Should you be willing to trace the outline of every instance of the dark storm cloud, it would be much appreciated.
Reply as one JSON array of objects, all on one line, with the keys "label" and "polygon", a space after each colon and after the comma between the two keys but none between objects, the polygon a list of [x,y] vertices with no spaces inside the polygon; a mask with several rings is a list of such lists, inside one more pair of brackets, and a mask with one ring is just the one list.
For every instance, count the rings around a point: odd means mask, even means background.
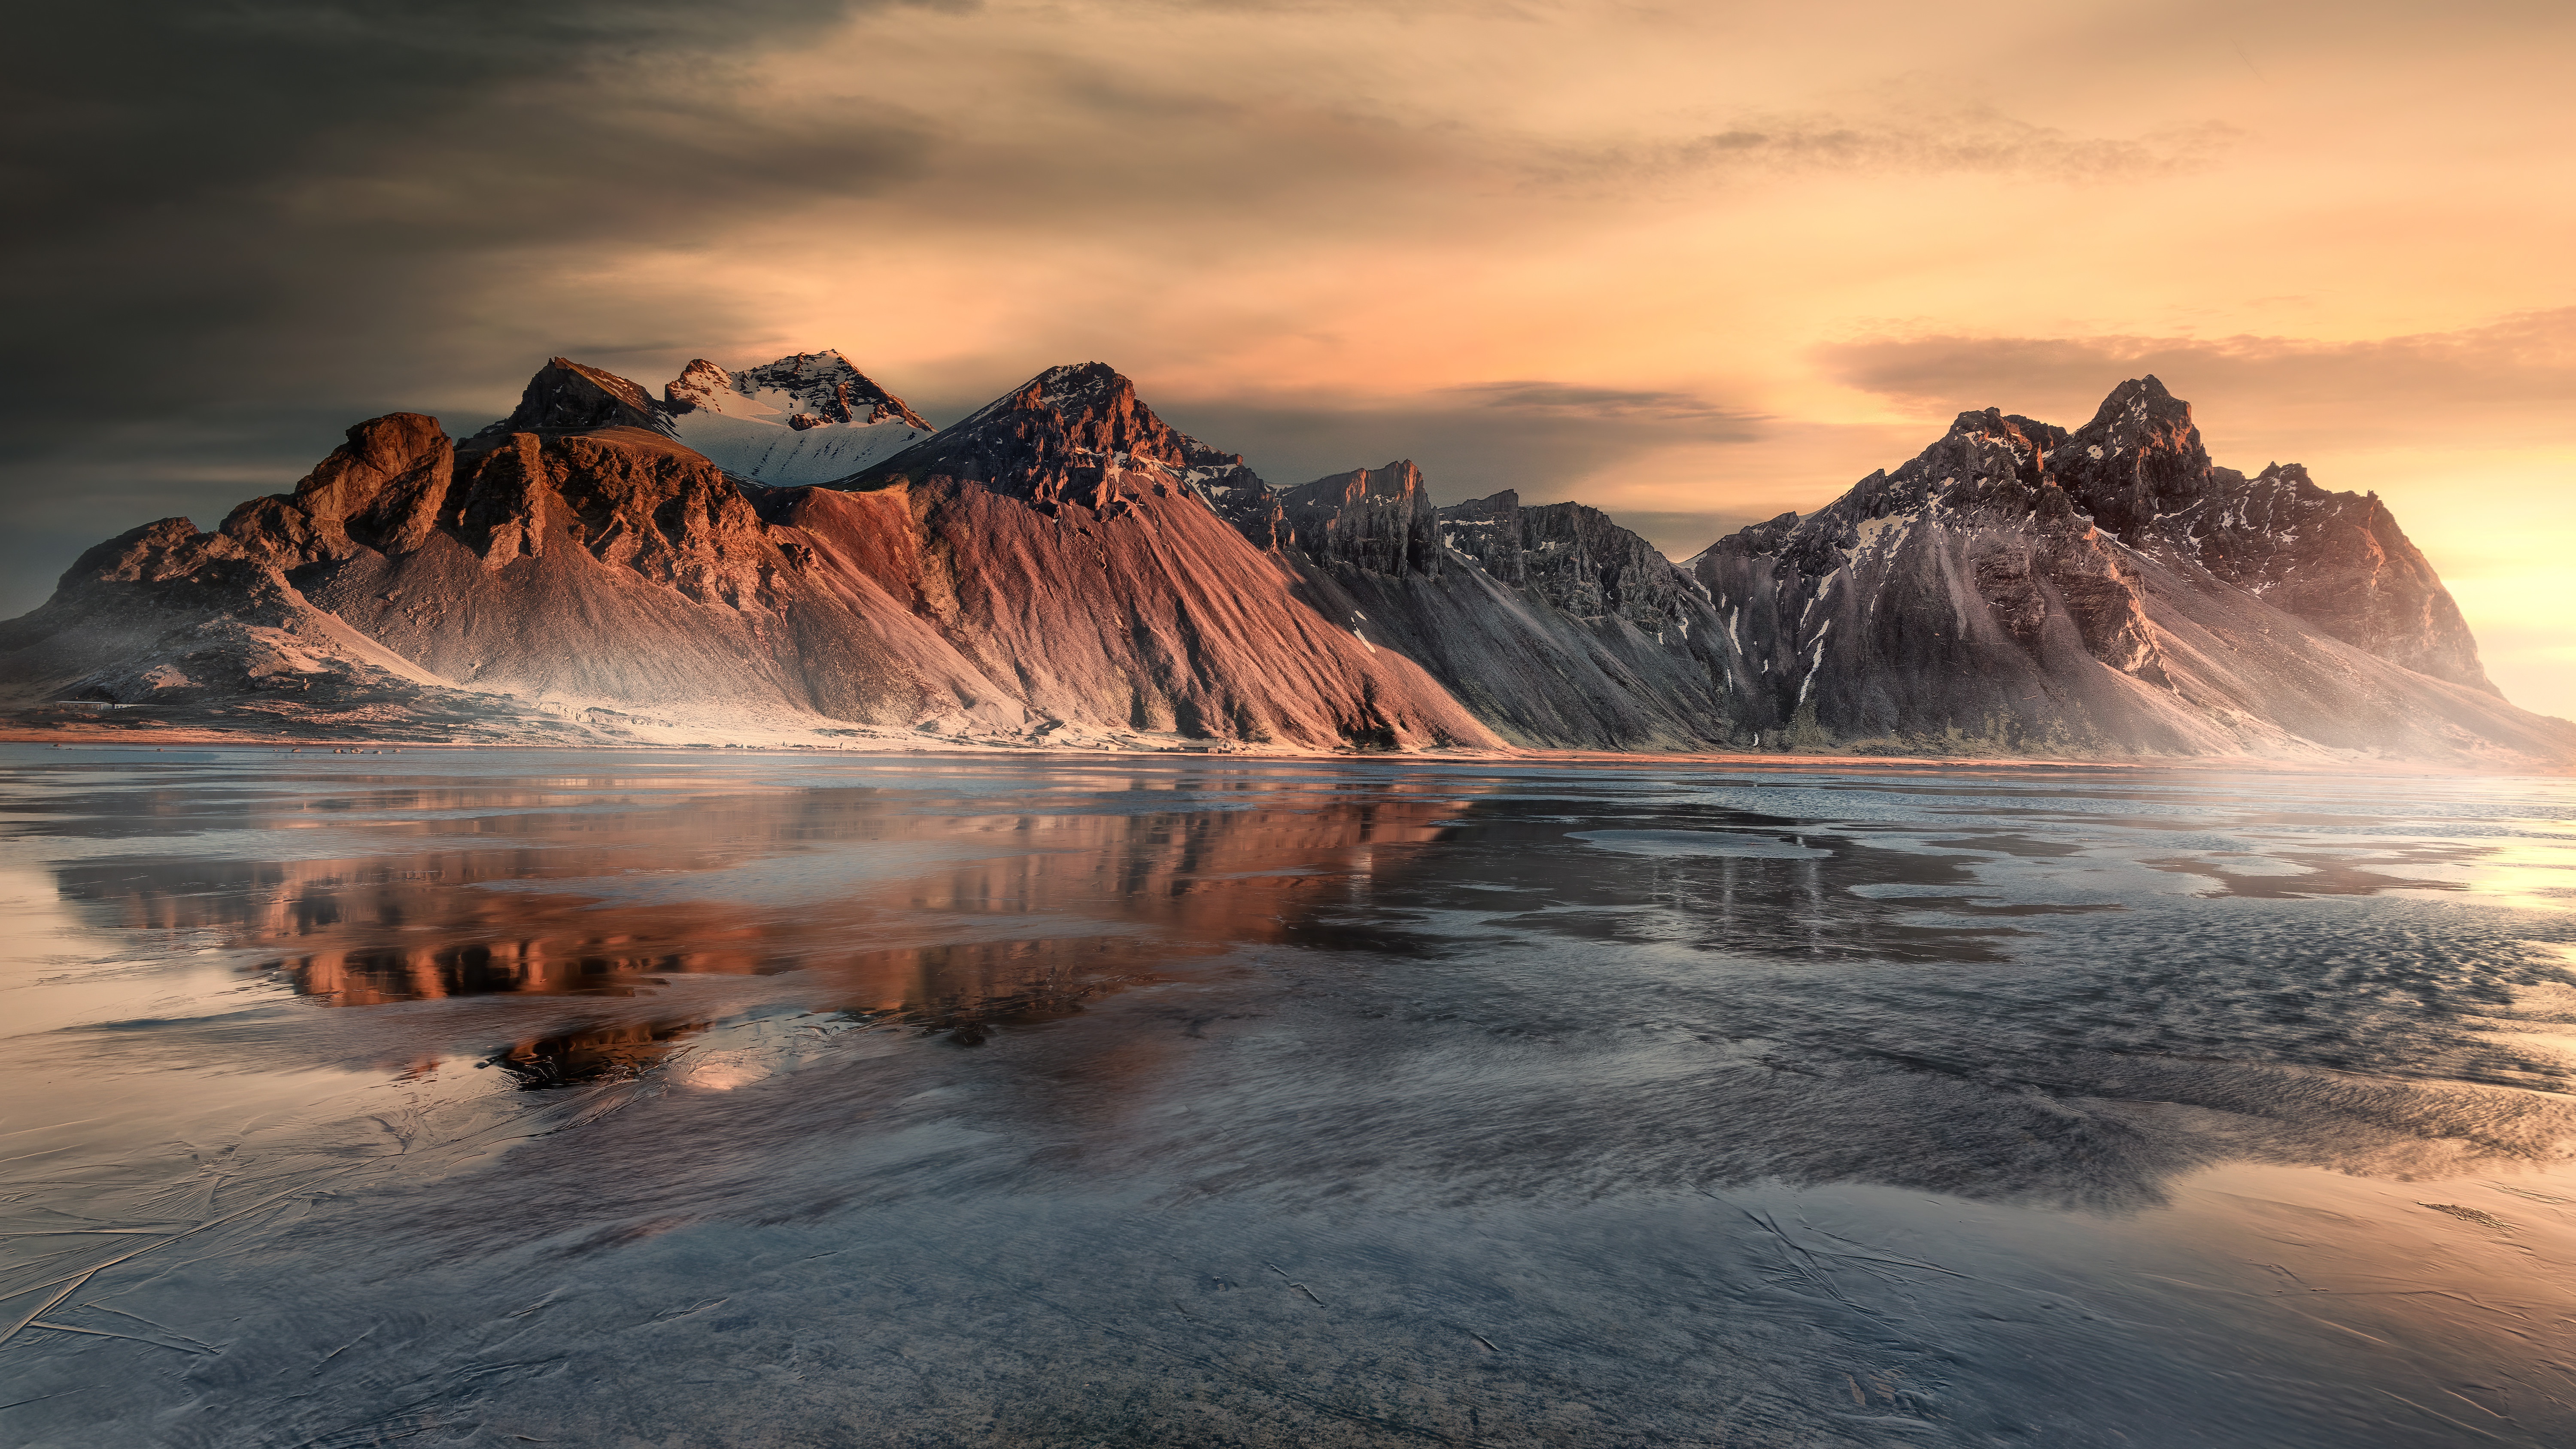
[{"label": "dark storm cloud", "polygon": [[626,336],[626,318],[511,293],[511,274],[530,257],[608,238],[686,245],[741,209],[868,192],[912,174],[924,139],[913,118],[874,107],[777,123],[723,100],[718,80],[749,56],[817,34],[859,6],[844,0],[523,4],[487,0],[222,0],[44,7],[13,19],[0,121],[8,137],[0,174],[20,220],[0,240],[0,303],[16,368],[0,403],[0,501],[13,521],[0,614],[32,606],[77,547],[163,512],[204,515],[293,479],[356,416],[455,401],[464,377],[474,399],[549,351],[580,348],[605,357],[654,345],[706,314],[686,299],[652,310],[653,336]]},{"label": "dark storm cloud", "polygon": [[2153,372],[2178,395],[2208,407],[2217,403],[2293,443],[2319,437],[2344,447],[2421,434],[2432,419],[2493,444],[2523,433],[2541,439],[2563,436],[2564,404],[2576,395],[2576,307],[2524,312],[2470,329],[2341,342],[2258,336],[2209,339],[2127,336],[2041,338],[1937,336],[1861,340],[1818,348],[1818,361],[1841,382],[1940,413],[1994,406],[2073,424],[2088,419],[2103,394],[2120,379]]}]

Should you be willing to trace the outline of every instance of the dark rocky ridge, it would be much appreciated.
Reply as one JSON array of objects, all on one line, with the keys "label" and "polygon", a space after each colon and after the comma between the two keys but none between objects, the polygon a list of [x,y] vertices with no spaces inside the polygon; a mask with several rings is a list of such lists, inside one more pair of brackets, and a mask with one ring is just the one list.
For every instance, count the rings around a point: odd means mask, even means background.
[{"label": "dark rocky ridge", "polygon": [[[1523,510],[1510,492],[1444,510],[1433,505],[1419,467],[1403,460],[1274,491],[1246,472],[1205,495],[1249,539],[1276,552],[1303,580],[1302,598],[1374,647],[1389,647],[1420,663],[1480,719],[1518,745],[1561,748],[1705,750],[1736,741],[1733,664],[1710,653],[1714,636],[1692,632],[1706,621],[1703,590],[1642,539],[1580,504]],[[1604,606],[1603,575],[1636,594],[1641,618]]]},{"label": "dark rocky ridge", "polygon": [[[1456,506],[1419,512],[1434,532],[1433,566],[1372,567],[1369,559],[1310,552],[1302,562],[1316,596],[1365,616],[1368,633],[1414,655],[1494,726],[1520,743],[1545,748],[1704,750],[1751,742],[1737,725],[1746,680],[1699,585],[1644,540],[1593,509],[1572,503],[1523,508],[1509,491]],[[1418,473],[1408,480],[1420,498]]]},{"label": "dark rocky ridge", "polygon": [[1408,460],[1274,490],[1241,459],[1171,429],[1103,364],[1052,368],[953,426],[825,486],[778,487],[724,471],[673,437],[675,419],[728,393],[801,408],[779,429],[928,424],[836,354],[806,354],[736,374],[696,362],[656,400],[630,381],[559,358],[537,373],[511,416],[454,446],[433,420],[402,413],[365,424],[291,494],[248,502],[211,534],[170,519],[92,549],[42,610],[0,626],[0,701],[21,709],[69,697],[148,705],[156,718],[242,729],[413,731],[432,737],[951,739],[1030,744],[1148,740],[1289,747],[1876,748],[2115,754],[2382,752],[2527,763],[2576,759],[2576,727],[2517,711],[2494,696],[2448,593],[2375,498],[2325,492],[2293,466],[2247,477],[2210,464],[2188,410],[2151,378],[2123,385],[2083,429],[1971,412],[1913,463],[1866,479],[1826,509],[1747,528],[1679,566],[1596,510],[1568,502],[1527,508],[1508,492],[1440,509]]},{"label": "dark rocky ridge", "polygon": [[2243,589],[2349,643],[2421,673],[2495,693],[2477,660],[2474,639],[2433,569],[2373,494],[2331,493],[2313,484],[2303,466],[2271,464],[2255,478],[2211,464],[2187,405],[2151,375],[2115,388],[2089,423],[2069,436],[2047,428],[2047,474],[2094,521],[2129,545],[2190,559],[2221,581]]},{"label": "dark rocky ridge", "polygon": [[1374,470],[1364,468],[1321,478],[1284,492],[1277,501],[1289,532],[1283,542],[1313,560],[1382,574],[1438,576],[1442,569],[1442,550],[1436,513],[1420,470],[1409,460],[1399,460]]}]

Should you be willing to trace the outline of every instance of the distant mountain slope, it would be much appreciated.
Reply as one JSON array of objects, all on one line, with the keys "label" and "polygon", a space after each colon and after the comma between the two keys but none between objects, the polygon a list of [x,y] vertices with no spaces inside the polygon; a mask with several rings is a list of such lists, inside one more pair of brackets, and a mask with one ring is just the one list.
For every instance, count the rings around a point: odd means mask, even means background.
[{"label": "distant mountain slope", "polygon": [[1305,574],[1316,607],[1413,656],[1492,726],[1523,745],[1615,749],[1776,748],[2115,755],[2390,753],[2431,758],[2551,761],[2576,757],[2576,726],[2512,708],[2494,694],[2453,600],[2377,498],[2323,491],[2295,464],[2248,477],[2211,464],[2186,406],[2150,377],[2121,385],[2077,432],[1992,412],[1963,415],[1947,437],[1893,475],[1874,474],[1829,508],[1744,529],[1679,567],[1597,511],[1572,503],[1525,509],[1511,493],[1437,509],[1410,462],[1327,477],[1289,490],[1239,486],[1214,501],[1255,543],[1268,539]]},{"label": "distant mountain slope", "polygon": [[2393,754],[2512,767],[2576,762],[2576,726],[2519,711],[2496,696],[2448,592],[2375,498],[2325,492],[2292,465],[2250,477],[2211,465],[2187,409],[2151,378],[2125,384],[2075,432],[1992,411],[1966,414],[1922,456],[1819,509],[1742,530],[1679,566],[1593,508],[1522,505],[1510,491],[1441,509],[1409,460],[1273,489],[1244,460],[1173,430],[1104,364],[1051,368],[943,431],[832,352],[731,371],[698,360],[656,398],[628,379],[558,357],[532,377],[512,415],[455,444],[432,418],[399,413],[365,423],[291,493],[250,500],[209,533],[177,518],[131,531],[85,554],[42,609],[0,625],[0,706],[24,724],[106,718],[302,736],[356,731],[436,739],[835,743],[855,738],[1036,746],[1915,750],[2132,756]]},{"label": "distant mountain slope", "polygon": [[2373,494],[2333,493],[2316,486],[2302,466],[2272,464],[2254,479],[2211,463],[2188,407],[2151,375],[2115,388],[2085,427],[2046,446],[2046,476],[2101,527],[2129,546],[2169,557],[2252,594],[2341,640],[2417,672],[2495,694],[2479,663],[2474,639],[2435,571]]},{"label": "distant mountain slope", "polygon": [[1962,414],[1943,439],[1894,473],[1874,473],[1826,509],[1750,527],[1715,544],[1689,565],[1745,645],[1760,681],[1746,722],[1805,741],[1866,740],[2053,752],[2213,753],[2311,747],[2437,756],[2499,752],[2556,759],[2576,745],[2576,727],[2515,709],[2495,696],[2449,594],[2374,498],[2324,493],[2299,470],[2274,468],[2254,479],[2210,465],[2187,408],[2150,377],[2121,385],[2087,426],[2072,433],[1994,410]]}]

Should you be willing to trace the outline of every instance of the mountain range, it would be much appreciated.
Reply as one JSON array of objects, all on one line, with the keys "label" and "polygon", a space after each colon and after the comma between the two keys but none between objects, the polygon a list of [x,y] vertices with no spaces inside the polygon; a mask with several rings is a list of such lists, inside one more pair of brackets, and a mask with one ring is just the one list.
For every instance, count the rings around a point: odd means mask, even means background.
[{"label": "mountain range", "polygon": [[2325,491],[2294,464],[2247,475],[2212,463],[2188,408],[2152,376],[2124,382],[2075,430],[1991,410],[1963,414],[1915,460],[1865,478],[1827,507],[1743,528],[1678,564],[1595,508],[1498,494],[1442,507],[1410,460],[1275,488],[1243,459],[1172,429],[1107,365],[1057,366],[943,429],[830,351],[733,371],[694,360],[656,396],[625,377],[556,357],[532,377],[511,415],[458,441],[433,418],[401,412],[363,422],[291,492],[248,500],[211,531],[165,518],[85,552],[42,608],[0,625],[0,709],[22,729],[179,728],[288,739],[1320,750],[1830,751],[2119,758],[2387,756],[2528,768],[2576,762],[2576,727],[2503,701],[2449,592],[2375,496]]}]

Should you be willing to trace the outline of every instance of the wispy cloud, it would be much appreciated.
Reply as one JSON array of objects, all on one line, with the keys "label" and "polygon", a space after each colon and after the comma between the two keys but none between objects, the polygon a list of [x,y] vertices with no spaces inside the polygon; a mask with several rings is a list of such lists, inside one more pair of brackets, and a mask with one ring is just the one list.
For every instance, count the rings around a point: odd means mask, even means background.
[{"label": "wispy cloud", "polygon": [[2207,403],[2223,399],[2237,426],[2257,422],[2280,433],[2329,432],[2352,444],[2443,429],[2474,430],[2491,446],[2501,433],[2565,435],[2567,400],[2576,397],[2576,306],[2514,313],[2470,328],[2356,340],[2240,335],[2212,339],[2123,335],[2027,337],[1939,334],[1869,338],[1819,347],[1815,358],[1840,382],[1935,413],[1991,406],[2073,420],[2120,379],[2154,372],[2178,395]]},{"label": "wispy cloud", "polygon": [[1602,421],[1641,421],[1736,437],[1749,436],[1765,415],[1726,407],[1697,394],[1680,391],[1610,388],[1541,380],[1506,380],[1464,385],[1442,390],[1442,394],[1486,411]]},{"label": "wispy cloud", "polygon": [[1447,503],[1512,487],[1538,499],[1561,499],[1577,484],[1615,472],[1625,463],[1675,447],[1748,442],[1761,436],[1766,419],[1688,392],[1613,388],[1555,381],[1523,379],[1466,385],[1398,399],[1372,394],[1269,400],[1176,400],[1154,404],[1177,424],[1212,444],[1244,452],[1254,467],[1275,482],[1290,483],[1404,456],[1422,465],[1436,498]]},{"label": "wispy cloud", "polygon": [[1984,174],[2074,184],[2132,181],[2209,166],[2246,137],[2245,131],[2217,120],[2157,128],[2134,136],[2092,136],[2027,121],[1992,108],[1978,107],[1938,114],[1852,118],[1821,114],[1745,116],[1719,131],[1590,147],[1550,147],[1537,150],[1524,165],[1533,184],[1574,188],[1730,174],[1840,172],[1886,175]]}]

